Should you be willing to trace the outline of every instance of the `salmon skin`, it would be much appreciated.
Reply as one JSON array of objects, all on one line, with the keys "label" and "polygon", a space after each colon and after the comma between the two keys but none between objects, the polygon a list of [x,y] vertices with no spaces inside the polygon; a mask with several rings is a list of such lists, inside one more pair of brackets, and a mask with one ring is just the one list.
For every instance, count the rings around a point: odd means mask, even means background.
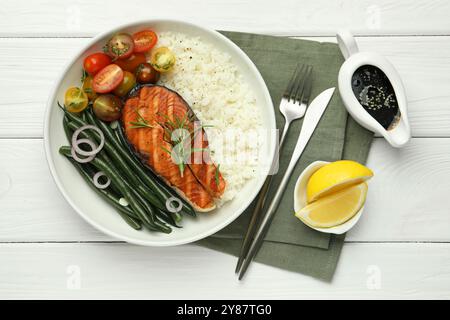
[{"label": "salmon skin", "polygon": [[[211,159],[206,134],[194,112],[179,94],[163,86],[151,85],[143,85],[133,89],[125,103],[122,113],[122,125],[126,137],[133,150],[149,168],[188,201],[192,204],[196,210],[205,212],[215,209],[214,198],[220,198],[226,188],[226,183],[218,168]],[[185,135],[178,134],[181,130]]]}]

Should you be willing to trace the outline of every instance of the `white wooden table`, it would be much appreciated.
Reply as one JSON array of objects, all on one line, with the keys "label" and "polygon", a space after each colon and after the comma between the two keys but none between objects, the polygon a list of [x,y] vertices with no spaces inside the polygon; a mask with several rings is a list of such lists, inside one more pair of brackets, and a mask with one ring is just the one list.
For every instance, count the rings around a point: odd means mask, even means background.
[{"label": "white wooden table", "polygon": [[[51,0],[16,0],[2,2],[0,12],[0,298],[356,298],[450,298],[450,19],[450,1],[404,0],[361,1],[351,0],[328,1],[322,0],[251,1],[207,0],[174,1],[109,0],[105,7],[104,1],[84,0],[63,1]],[[387,56],[399,70],[407,90],[413,138],[408,146],[400,150],[391,149],[381,138],[375,139],[367,165],[376,172],[370,188],[366,211],[361,221],[348,235],[333,283],[327,284],[308,277],[254,263],[244,282],[237,282],[233,272],[236,258],[191,245],[171,248],[148,248],[121,243],[97,231],[82,220],[63,199],[52,180],[45,160],[42,140],[43,114],[51,86],[64,65],[90,37],[115,25],[138,19],[165,17],[188,19],[211,28],[310,38],[320,41],[334,41],[333,35],[338,28],[349,28],[356,34],[361,50],[375,50]]]}]

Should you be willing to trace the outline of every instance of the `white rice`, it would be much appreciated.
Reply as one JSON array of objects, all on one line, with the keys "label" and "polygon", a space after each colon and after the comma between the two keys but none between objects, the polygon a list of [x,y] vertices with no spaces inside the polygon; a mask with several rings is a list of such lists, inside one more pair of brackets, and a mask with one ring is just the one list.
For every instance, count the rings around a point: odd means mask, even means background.
[{"label": "white rice", "polygon": [[205,129],[210,145],[212,157],[215,163],[220,165],[220,171],[227,183],[226,189],[222,198],[217,204],[219,206],[235,197],[248,181],[256,176],[257,156],[260,143],[255,136],[257,130],[261,129],[262,125],[261,117],[258,111],[254,94],[246,83],[230,56],[226,53],[222,52],[212,45],[203,41],[198,37],[190,37],[182,33],[164,32],[159,34],[158,46],[165,46],[171,49],[175,55],[177,60],[173,71],[162,75],[159,83],[179,93],[193,109],[203,125],[213,125]]}]

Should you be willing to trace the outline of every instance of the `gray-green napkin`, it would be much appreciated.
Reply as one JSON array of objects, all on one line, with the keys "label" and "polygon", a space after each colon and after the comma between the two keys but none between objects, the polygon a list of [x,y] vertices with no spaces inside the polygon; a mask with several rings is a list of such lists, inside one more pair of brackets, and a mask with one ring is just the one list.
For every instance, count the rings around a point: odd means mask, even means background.
[{"label": "gray-green napkin", "polygon": [[[307,165],[316,160],[334,161],[341,159],[351,159],[365,164],[372,139],[372,133],[359,126],[347,113],[337,89],[324,115],[296,167],[282,199],[264,242],[255,260],[259,262],[292,271],[303,273],[327,281],[331,281],[344,240],[345,235],[336,236],[318,232],[308,227],[294,217],[293,206],[293,192],[296,179]],[[313,65],[313,82],[311,100],[326,88],[337,87],[337,77],[343,58],[336,44],[261,35],[231,32],[221,32],[238,45],[256,65],[266,82],[276,109],[277,127],[282,128],[284,120],[278,109],[279,102],[297,64],[300,63]],[[237,256],[253,209],[253,203],[242,215],[227,227],[210,237],[197,242],[199,245]],[[280,158],[279,174],[285,170],[297,141],[302,121],[298,120],[292,124]],[[281,174],[274,176],[272,187],[276,188],[280,182]]]}]

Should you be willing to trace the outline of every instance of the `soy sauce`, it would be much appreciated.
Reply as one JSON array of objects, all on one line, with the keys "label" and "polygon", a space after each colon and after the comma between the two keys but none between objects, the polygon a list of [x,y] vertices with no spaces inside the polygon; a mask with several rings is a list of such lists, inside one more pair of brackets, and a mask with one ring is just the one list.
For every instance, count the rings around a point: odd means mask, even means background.
[{"label": "soy sauce", "polygon": [[352,76],[352,90],[359,102],[369,114],[387,130],[393,129],[398,122],[400,115],[398,104],[394,90],[389,80],[383,71],[377,67],[370,65],[365,65],[358,68]]}]

